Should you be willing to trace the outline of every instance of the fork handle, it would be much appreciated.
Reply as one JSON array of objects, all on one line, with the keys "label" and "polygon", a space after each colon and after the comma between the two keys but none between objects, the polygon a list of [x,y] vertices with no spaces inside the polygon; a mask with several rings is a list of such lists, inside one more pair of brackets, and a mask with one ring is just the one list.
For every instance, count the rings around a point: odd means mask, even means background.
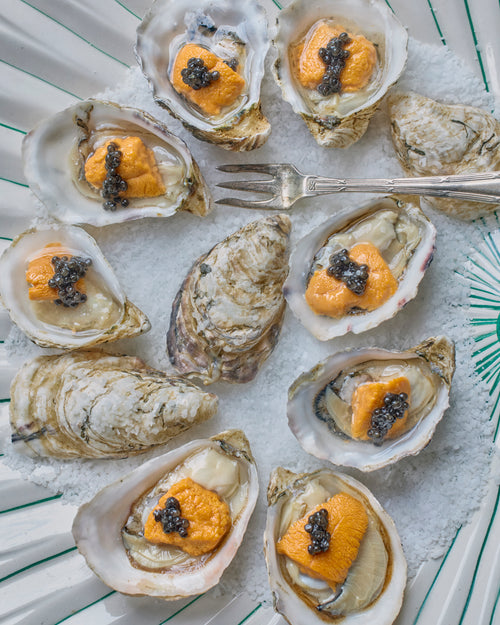
[{"label": "fork handle", "polygon": [[341,192],[379,192],[387,194],[406,194],[456,198],[464,200],[491,203],[500,203],[500,172],[489,172],[485,173],[411,178],[379,179],[335,179],[316,176],[306,176],[306,195],[310,196]]}]

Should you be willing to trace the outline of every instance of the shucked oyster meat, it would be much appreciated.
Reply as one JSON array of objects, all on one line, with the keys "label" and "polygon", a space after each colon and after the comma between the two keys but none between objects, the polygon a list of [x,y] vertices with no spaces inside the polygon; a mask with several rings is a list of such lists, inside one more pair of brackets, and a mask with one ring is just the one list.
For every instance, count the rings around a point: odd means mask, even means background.
[{"label": "shucked oyster meat", "polygon": [[[456,104],[450,105],[438,102],[413,92],[392,94],[388,100],[393,143],[400,162],[406,173],[411,176],[446,175],[488,172],[500,170],[500,122],[489,113],[478,108]],[[462,219],[472,219],[489,214],[498,209],[498,205],[478,202],[471,202],[449,198],[425,197],[426,201],[435,208]]]},{"label": "shucked oyster meat", "polygon": [[53,347],[71,350],[138,335],[151,329],[147,316],[128,300],[112,269],[92,237],[81,228],[65,226],[46,226],[30,230],[18,236],[5,251],[0,259],[0,294],[3,303],[8,310],[12,320],[29,338],[42,347]]},{"label": "shucked oyster meat", "polygon": [[371,471],[393,463],[405,456],[417,454],[430,440],[449,403],[449,391],[455,365],[453,344],[446,337],[430,337],[412,349],[399,352],[376,348],[355,349],[334,354],[300,376],[290,387],[287,414],[290,428],[307,452],[338,465],[354,467],[364,471]]},{"label": "shucked oyster meat", "polygon": [[172,363],[180,373],[199,377],[207,384],[221,380],[232,382],[247,382],[254,378],[260,366],[272,351],[278,339],[285,307],[282,286],[288,272],[288,241],[291,225],[289,216],[279,214],[250,223],[218,244],[207,254],[198,259],[183,283],[174,301],[167,339],[167,350]]},{"label": "shucked oyster meat", "polygon": [[260,86],[264,71],[264,61],[269,45],[265,15],[262,7],[253,0],[238,3],[227,0],[156,0],[137,30],[136,53],[143,72],[151,85],[155,100],[183,123],[197,138],[214,143],[223,148],[236,151],[252,150],[265,142],[270,132],[270,125],[260,110]]},{"label": "shucked oyster meat", "polygon": [[87,100],[70,107],[43,121],[26,136],[23,142],[23,157],[25,174],[32,190],[46,206],[49,214],[60,222],[76,224],[84,223],[99,226],[148,217],[168,217],[183,209],[203,217],[211,208],[211,197],[197,165],[184,142],[169,132],[163,124],[143,111],[97,100]]},{"label": "shucked oyster meat", "polygon": [[80,458],[125,457],[143,452],[154,446],[162,444],[199,422],[209,419],[217,410],[217,399],[215,395],[201,391],[197,386],[181,378],[168,377],[162,372],[151,369],[137,357],[110,355],[96,350],[49,356],[41,356],[25,364],[16,375],[11,385],[10,419],[12,428],[12,440],[16,449],[29,455],[50,456],[60,458]]},{"label": "shucked oyster meat", "polygon": [[264,550],[275,609],[292,625],[356,624],[361,625],[392,625],[401,607],[406,580],[406,563],[398,534],[391,519],[368,489],[351,477],[323,469],[310,474],[296,474],[279,467],[272,472],[268,489],[268,511],[264,542]]},{"label": "shucked oyster meat", "polygon": [[200,594],[217,584],[222,574],[233,558],[242,540],[257,499],[258,491],[257,472],[247,439],[240,430],[229,430],[206,440],[195,440],[162,456],[156,457],[102,490],[92,500],[81,507],[73,523],[73,533],[78,549],[84,556],[89,566],[104,583],[122,593],[130,595],[147,595],[168,600]]}]

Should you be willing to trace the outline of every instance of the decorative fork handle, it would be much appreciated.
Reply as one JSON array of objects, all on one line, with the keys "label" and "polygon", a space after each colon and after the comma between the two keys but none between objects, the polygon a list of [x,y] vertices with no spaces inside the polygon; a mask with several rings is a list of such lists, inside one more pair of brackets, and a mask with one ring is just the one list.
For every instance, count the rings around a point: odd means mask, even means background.
[{"label": "decorative fork handle", "polygon": [[500,172],[493,172],[457,175],[411,178],[383,179],[334,179],[316,176],[306,176],[305,195],[312,196],[338,192],[380,192],[388,194],[411,194],[453,198],[490,203],[500,203]]}]

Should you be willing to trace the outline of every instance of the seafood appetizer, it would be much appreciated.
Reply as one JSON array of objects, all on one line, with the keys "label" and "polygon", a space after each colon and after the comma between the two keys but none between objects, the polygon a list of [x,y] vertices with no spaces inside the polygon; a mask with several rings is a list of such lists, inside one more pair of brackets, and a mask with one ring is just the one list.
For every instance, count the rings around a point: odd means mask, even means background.
[{"label": "seafood appetizer", "polygon": [[80,508],[73,523],[73,535],[77,546],[89,566],[104,583],[122,593],[129,595],[147,595],[168,600],[200,594],[217,584],[222,574],[233,558],[242,540],[258,496],[258,481],[256,468],[247,440],[240,430],[230,430],[206,440],[197,440],[151,460],[102,490],[89,502]]},{"label": "seafood appetizer", "polygon": [[40,123],[23,140],[23,156],[25,176],[32,190],[46,206],[49,214],[60,222],[72,224],[91,224],[97,226],[149,217],[168,217],[180,210],[186,210],[203,217],[211,208],[211,197],[197,165],[184,142],[170,133],[163,124],[143,111],[97,100],[86,100],[71,107]]},{"label": "seafood appetizer", "polygon": [[[490,114],[478,108],[468,106],[443,104],[413,92],[392,94],[389,99],[389,110],[394,147],[402,167],[409,176],[448,175],[500,171],[500,122]],[[426,201],[435,208],[462,219],[472,219],[489,214],[498,209],[499,205],[477,202],[471,202],[449,198],[425,197]]]},{"label": "seafood appetizer", "polygon": [[24,365],[16,375],[11,385],[10,419],[15,449],[29,455],[63,458],[98,458],[125,457],[143,452],[154,446],[162,444],[194,425],[212,417],[217,411],[217,397],[200,389],[182,378],[168,377],[165,373],[151,369],[139,358],[128,356],[116,356],[94,350],[74,352],[68,354],[38,357]]},{"label": "seafood appetizer", "polygon": [[236,2],[229,0],[156,0],[137,30],[136,54],[140,65],[153,90],[154,99],[187,127],[199,139],[211,142],[229,150],[246,151],[259,147],[266,141],[270,131],[270,124],[261,112],[260,87],[264,71],[264,61],[269,45],[265,12],[255,0]]},{"label": "seafood appetizer", "polygon": [[278,55],[274,68],[275,78],[282,91],[283,97],[304,120],[319,146],[345,148],[359,140],[366,130],[379,102],[403,72],[407,56],[407,32],[383,0],[294,0],[278,17],[278,31],[273,41]]},{"label": "seafood appetizer", "polygon": [[406,580],[406,563],[398,534],[393,522],[369,490],[351,477],[327,470],[322,470],[307,474],[295,474],[279,466],[271,475],[268,491],[268,511],[264,542],[264,549],[275,609],[284,616],[288,623],[295,625],[325,625],[325,623],[367,625],[392,625],[401,607]]},{"label": "seafood appetizer", "polygon": [[112,269],[92,237],[81,228],[68,226],[47,226],[32,229],[16,237],[0,258],[0,294],[3,304],[8,310],[12,321],[33,341],[42,347],[53,347],[71,350],[138,335],[151,329],[147,316],[128,300]]},{"label": "seafood appetizer", "polygon": [[184,281],[174,301],[167,339],[167,350],[171,362],[180,373],[200,378],[206,385],[217,381],[248,382],[254,378],[260,366],[270,354],[277,342],[282,324],[285,306],[282,288],[288,272],[288,243],[291,224],[288,216],[279,214],[250,223],[218,244],[207,254],[199,258]]},{"label": "seafood appetizer", "polygon": [[453,343],[444,337],[430,337],[415,347],[401,352],[372,348],[351,350],[335,354],[300,376],[289,389],[288,410],[289,426],[305,451],[335,464],[354,467],[363,471],[370,471],[393,463],[406,455],[415,455],[428,444],[449,403],[449,392],[455,364]]},{"label": "seafood appetizer", "polygon": [[356,334],[377,326],[383,321],[392,317],[410,300],[415,297],[420,282],[433,257],[436,230],[419,208],[418,198],[391,196],[373,201],[358,208],[341,210],[332,218],[311,232],[299,242],[291,256],[289,275],[284,286],[285,296],[294,314],[317,339],[326,340],[351,332]]}]

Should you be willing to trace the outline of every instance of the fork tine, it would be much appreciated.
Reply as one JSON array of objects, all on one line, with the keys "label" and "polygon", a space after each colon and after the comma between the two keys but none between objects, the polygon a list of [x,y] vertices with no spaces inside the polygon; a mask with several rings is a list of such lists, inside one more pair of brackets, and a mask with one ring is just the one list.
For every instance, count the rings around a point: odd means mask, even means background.
[{"label": "fork tine", "polygon": [[276,191],[273,181],[267,180],[256,180],[254,181],[230,181],[219,183],[216,186],[227,189],[263,193],[269,193],[274,194]]},{"label": "fork tine", "polygon": [[248,201],[242,200],[238,198],[223,198],[216,200],[216,204],[236,206],[236,207],[253,209],[268,208],[277,208],[273,203],[275,199],[274,197],[268,200]]},{"label": "fork tine", "polygon": [[280,166],[277,164],[227,164],[225,165],[221,165],[217,167],[218,170],[223,172],[230,173],[251,172],[269,174],[267,175],[275,176],[277,173]]}]

